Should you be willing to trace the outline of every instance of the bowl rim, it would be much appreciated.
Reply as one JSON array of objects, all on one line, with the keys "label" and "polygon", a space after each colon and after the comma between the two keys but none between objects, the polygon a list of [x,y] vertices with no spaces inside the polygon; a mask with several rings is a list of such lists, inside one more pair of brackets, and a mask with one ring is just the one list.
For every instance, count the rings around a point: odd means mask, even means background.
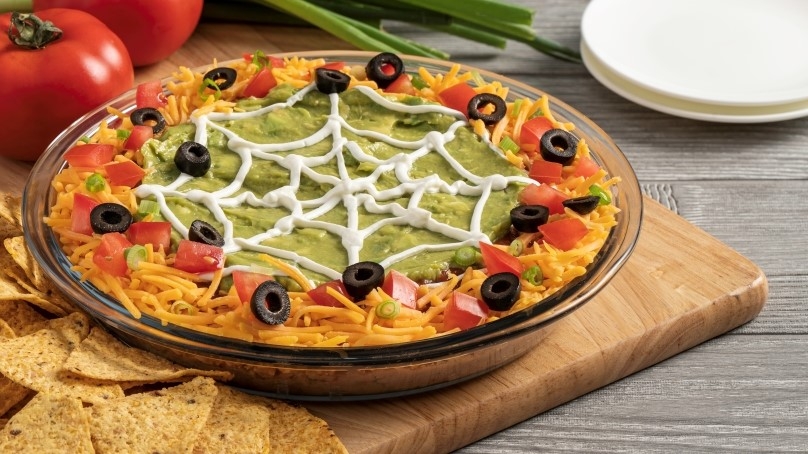
[{"label": "bowl rim", "polygon": [[[76,274],[69,270],[71,264],[59,247],[58,241],[52,230],[44,224],[43,217],[50,209],[53,192],[49,182],[65,165],[60,155],[82,135],[98,127],[101,119],[110,117],[106,106],[133,108],[135,87],[81,117],[56,137],[31,170],[23,194],[23,228],[25,239],[34,257],[48,276],[67,297],[105,326],[132,336],[147,336],[151,340],[167,347],[230,360],[305,367],[367,367],[388,366],[392,363],[420,363],[458,354],[525,334],[560,319],[580,307],[606,286],[630,256],[638,239],[643,211],[642,198],[636,174],[622,151],[604,131],[587,117],[557,98],[529,85],[487,70],[463,64],[401,54],[405,64],[423,66],[433,71],[445,72],[456,64],[464,71],[474,71],[489,80],[497,80],[518,94],[534,96],[547,95],[554,115],[566,121],[572,121],[578,133],[588,129],[587,138],[596,161],[605,162],[610,175],[621,177],[614,202],[620,201],[617,225],[611,231],[595,260],[587,268],[586,273],[541,302],[497,320],[457,333],[404,343],[379,346],[327,348],[282,346],[248,342],[205,333],[174,325],[162,326],[161,321],[144,313],[141,320],[134,319],[118,301],[88,283],[79,282]],[[273,56],[348,60],[361,59],[365,61],[377,53],[362,51],[307,51],[279,53]],[[238,59],[216,62],[220,66]],[[191,69],[202,71],[208,64]],[[174,78],[162,78],[163,83]]]}]

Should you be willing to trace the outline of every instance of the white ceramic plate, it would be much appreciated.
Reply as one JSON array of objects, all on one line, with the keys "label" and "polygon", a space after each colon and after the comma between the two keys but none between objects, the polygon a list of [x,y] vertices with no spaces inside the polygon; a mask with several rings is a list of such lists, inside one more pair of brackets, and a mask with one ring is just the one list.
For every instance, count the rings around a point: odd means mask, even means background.
[{"label": "white ceramic plate", "polygon": [[808,0],[592,0],[585,10],[582,21],[582,35],[594,55],[613,72],[641,87],[670,96],[696,102],[734,106],[763,106],[808,100],[808,58],[804,57],[808,39]]},{"label": "white ceramic plate", "polygon": [[672,115],[699,120],[730,123],[760,123],[786,120],[808,116],[808,100],[775,105],[757,106],[733,106],[701,103],[666,95],[637,85],[611,70],[593,54],[586,41],[582,39],[581,46],[581,51],[583,62],[591,74],[602,84],[617,94],[631,101],[648,108]]}]

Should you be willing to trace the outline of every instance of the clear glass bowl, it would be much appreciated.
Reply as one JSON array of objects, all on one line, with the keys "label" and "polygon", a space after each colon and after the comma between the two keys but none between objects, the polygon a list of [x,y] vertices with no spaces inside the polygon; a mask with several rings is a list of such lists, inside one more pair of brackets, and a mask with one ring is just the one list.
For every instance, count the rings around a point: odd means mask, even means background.
[{"label": "clear glass bowl", "polygon": [[[555,322],[583,305],[608,284],[630,255],[638,238],[642,215],[642,196],[634,171],[616,144],[593,122],[563,102],[550,97],[551,109],[558,120],[574,122],[577,136],[587,139],[595,159],[612,175],[622,179],[616,187],[613,201],[621,210],[617,217],[618,223],[586,274],[544,301],[496,321],[465,331],[437,338],[390,346],[335,348],[307,348],[264,345],[210,335],[173,325],[163,326],[160,321],[147,315],[135,320],[117,301],[88,283],[79,281],[53,232],[43,221],[55,197],[50,181],[66,166],[62,156],[81,136],[92,134],[103,119],[112,119],[105,107],[110,106],[126,112],[134,109],[135,91],[130,90],[81,118],[57,137],[31,171],[23,196],[23,222],[26,240],[35,258],[64,294],[128,344],[162,355],[178,363],[193,367],[222,369],[234,372],[233,385],[270,396],[302,400],[356,400],[399,396],[440,388],[470,379],[509,363],[534,348],[541,348],[540,341],[549,334]],[[300,52],[293,55],[364,65],[373,52]],[[511,96],[535,98],[545,93],[526,85],[477,68],[462,67],[479,72],[486,80],[498,80],[510,89]],[[427,58],[405,57],[405,66],[411,70],[422,66],[435,73],[447,72],[452,64]]]}]

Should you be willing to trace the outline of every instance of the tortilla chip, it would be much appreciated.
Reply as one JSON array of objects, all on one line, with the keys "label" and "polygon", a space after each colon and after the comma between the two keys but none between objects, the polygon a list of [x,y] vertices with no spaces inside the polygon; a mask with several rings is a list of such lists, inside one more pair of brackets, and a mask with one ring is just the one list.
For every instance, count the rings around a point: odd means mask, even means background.
[{"label": "tortilla chip", "polygon": [[232,376],[231,372],[217,371],[211,371],[185,368],[153,354],[136,348],[128,347],[103,329],[98,327],[93,327],[88,337],[83,340],[76,349],[72,351],[63,368],[75,375],[98,380],[104,380],[130,382],[137,382],[141,384],[182,381],[198,376],[207,376],[221,380],[230,380]]},{"label": "tortilla chip", "polygon": [[193,452],[194,454],[233,453],[269,453],[270,414],[265,404],[259,399],[226,386],[218,386],[219,391],[209,417],[197,440]]},{"label": "tortilla chip", "polygon": [[59,316],[67,315],[69,312],[46,299],[43,294],[33,289],[25,289],[18,284],[21,278],[14,274],[14,269],[7,268],[3,270],[6,276],[0,275],[0,303],[7,301],[21,300],[26,301],[52,314]]},{"label": "tortilla chip", "polygon": [[0,373],[12,381],[29,389],[61,396],[79,398],[86,402],[97,403],[113,398],[123,397],[123,391],[119,385],[72,377],[62,373],[62,366],[71,352],[89,333],[89,322],[84,314],[74,313],[69,316],[48,321],[46,328],[31,334],[0,343]]},{"label": "tortilla chip", "polygon": [[11,326],[0,317],[0,343],[7,339],[12,339],[17,337],[15,331],[10,327]]},{"label": "tortilla chip", "polygon": [[10,419],[0,433],[0,452],[29,453],[95,453],[91,442],[88,417],[79,399],[53,396],[40,393],[36,396],[20,411]]},{"label": "tortilla chip", "polygon": [[291,405],[281,401],[269,399],[264,399],[265,403],[270,411],[270,453],[293,453],[302,454],[314,452],[324,454],[336,453],[347,454],[346,448],[325,421],[309,413],[305,408],[295,405]]},{"label": "tortilla chip", "polygon": [[[5,238],[4,245],[10,256],[0,255],[0,263],[4,272],[29,294],[35,295],[36,300],[31,302],[56,315],[64,315],[76,311],[75,306],[66,299],[61,294],[47,277],[42,269],[30,253],[22,236]],[[44,300],[46,302],[44,308],[39,302]],[[53,307],[58,308],[54,313]]]},{"label": "tortilla chip", "polygon": [[218,391],[213,379],[206,377],[197,377],[191,381],[173,387],[151,392],[136,394],[98,404],[86,409],[90,417],[90,429],[94,447],[99,452],[121,453],[126,452],[150,453],[154,452],[177,453],[191,453],[196,440],[210,413]]},{"label": "tortilla chip", "polygon": [[[26,388],[17,384],[5,377],[0,376],[0,416],[2,416],[18,403],[27,397],[29,390]],[[12,328],[4,321],[0,318],[0,343],[17,337]]]},{"label": "tortilla chip", "polygon": [[21,197],[12,195],[7,193],[0,193],[0,238],[21,235],[22,231]]},{"label": "tortilla chip", "polygon": [[11,328],[15,333],[17,337],[25,336],[46,327],[45,323],[47,318],[32,308],[30,304],[24,301],[13,301],[0,301],[0,319],[4,320]]}]

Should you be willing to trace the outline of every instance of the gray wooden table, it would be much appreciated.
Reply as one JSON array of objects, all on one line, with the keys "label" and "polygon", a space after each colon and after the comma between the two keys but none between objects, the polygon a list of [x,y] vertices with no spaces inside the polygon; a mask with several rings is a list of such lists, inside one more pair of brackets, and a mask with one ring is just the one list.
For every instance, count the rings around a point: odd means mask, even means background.
[{"label": "gray wooden table", "polygon": [[[760,265],[769,279],[770,293],[767,305],[755,321],[648,369],[466,447],[461,453],[582,452],[783,452],[808,451],[808,220],[808,118],[764,124],[719,124],[679,118],[650,110],[625,100],[598,83],[582,65],[560,62],[513,42],[503,52],[394,23],[388,30],[451,51],[453,60],[491,70],[540,88],[564,101],[598,123],[622,149],[634,167],[645,192]],[[574,48],[580,43],[580,19],[588,0],[513,0],[536,10],[535,29],[542,35]]]}]

